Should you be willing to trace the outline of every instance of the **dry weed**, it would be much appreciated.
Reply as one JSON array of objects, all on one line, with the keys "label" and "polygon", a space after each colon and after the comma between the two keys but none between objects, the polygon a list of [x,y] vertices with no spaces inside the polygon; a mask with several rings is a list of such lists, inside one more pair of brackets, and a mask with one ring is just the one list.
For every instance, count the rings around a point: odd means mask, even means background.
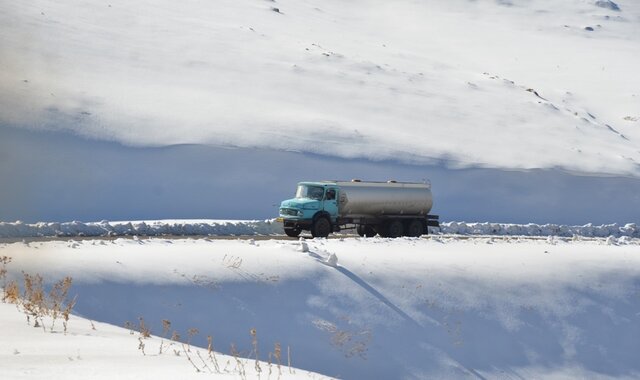
[{"label": "dry weed", "polygon": [[215,354],[213,343],[213,337],[211,336],[207,336],[208,345],[207,349],[208,351],[208,355],[210,360],[213,364],[215,369],[216,369],[216,372],[220,373],[220,370],[218,362],[216,357]]},{"label": "dry weed", "polygon": [[62,311],[63,321],[63,326],[64,332],[66,335],[68,327],[68,323],[70,316],[72,310],[75,305],[77,300],[77,296],[75,296],[72,300],[65,305],[65,307]]},{"label": "dry weed", "polygon": [[[262,370],[259,363],[259,355],[258,346],[257,331],[254,327],[250,330],[250,334],[252,338],[252,346],[253,352],[255,359],[254,367],[259,377]],[[249,355],[250,359],[251,355]]]},{"label": "dry weed", "polygon": [[40,274],[32,275],[22,272],[24,279],[24,290],[22,306],[27,318],[27,322],[31,324],[31,317],[34,321],[34,327],[45,327],[42,318],[46,313],[47,309],[45,301],[45,295],[43,285],[43,278]]},{"label": "dry weed", "polygon": [[282,353],[281,344],[279,343],[275,343],[274,348],[274,354],[275,360],[276,358],[278,372],[280,377],[282,373],[281,371],[282,357]]},{"label": "dry weed", "polygon": [[[72,284],[72,278],[68,276],[54,284],[49,293],[49,313],[52,318],[51,331],[53,331],[56,320],[60,315],[65,316],[65,312],[70,304],[75,304],[75,300],[70,302],[68,299],[68,292]],[[67,316],[64,321],[68,320],[68,314],[70,311],[66,313]]]},{"label": "dry weed", "polygon": [[135,328],[133,324],[129,321],[126,321],[124,325],[125,328],[129,330],[130,335],[134,335],[134,332]]},{"label": "dry weed", "polygon": [[150,329],[147,328],[143,318],[141,315],[138,319],[139,319],[139,332],[138,341],[139,343],[138,348],[146,357],[145,346],[146,346],[144,340],[150,337],[151,333]]},{"label": "dry weed", "polygon": [[194,363],[189,354],[191,352],[190,347],[190,342],[193,336],[194,336],[199,333],[198,329],[194,328],[191,328],[187,330],[187,341],[185,346],[185,343],[181,343],[184,352],[187,359],[192,365],[196,370],[197,372],[201,372],[201,369]]},{"label": "dry weed", "polygon": [[236,369],[241,378],[246,380],[246,373],[244,364],[240,358],[240,353],[238,352],[234,343],[231,343],[230,348],[230,352],[234,359],[236,363]]},{"label": "dry weed", "polygon": [[[6,293],[7,285],[6,275],[7,273],[6,265],[10,263],[12,260],[12,258],[8,256],[1,256],[0,259],[0,278],[2,281],[2,286]],[[5,301],[6,297],[5,295],[3,298],[3,302]]]},{"label": "dry weed", "polygon": [[171,322],[169,320],[165,319],[163,319],[162,322],[163,329],[161,342],[160,345],[159,350],[159,354],[162,354],[163,352],[164,339],[165,339],[167,334],[169,331],[171,326]]},{"label": "dry weed", "polygon": [[55,283],[47,294],[45,290],[43,277],[39,274],[32,275],[22,271],[24,286],[22,295],[17,281],[12,281],[6,282],[6,276],[7,272],[6,265],[11,262],[11,258],[3,255],[0,259],[0,276],[3,282],[3,296],[2,301],[16,304],[19,311],[24,312],[29,326],[33,320],[33,327],[41,327],[46,331],[44,320],[46,316],[51,318],[51,323],[50,332],[54,331],[56,321],[61,315],[64,320],[64,331],[66,334],[67,328],[67,324],[71,312],[76,302],[76,298],[69,300],[68,296],[72,283],[72,277],[67,277]]},{"label": "dry weed", "polygon": [[139,322],[139,332],[141,337],[145,338],[145,339],[150,337],[151,333],[151,331],[146,325],[143,317],[141,316],[138,318]]},{"label": "dry weed", "polygon": [[20,299],[20,291],[18,283],[15,281],[12,281],[8,282],[4,289],[3,302],[6,302],[16,304]]},{"label": "dry weed", "polygon": [[187,348],[190,353],[191,345],[191,339],[200,332],[199,331],[197,328],[191,328],[187,330],[187,339],[186,344],[187,342]]}]

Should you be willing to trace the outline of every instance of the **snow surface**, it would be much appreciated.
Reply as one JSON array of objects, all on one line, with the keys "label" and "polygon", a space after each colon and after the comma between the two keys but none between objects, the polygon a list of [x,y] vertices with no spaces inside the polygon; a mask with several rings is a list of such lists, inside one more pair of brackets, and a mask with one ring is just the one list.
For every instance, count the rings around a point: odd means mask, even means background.
[{"label": "snow surface", "polygon": [[[112,222],[106,221],[85,223],[76,221],[63,223],[53,222],[43,222],[32,224],[20,222],[0,222],[0,238],[51,237],[94,237],[137,236],[232,236],[255,235],[283,235],[282,224],[271,219],[262,221],[196,220],[141,221]],[[522,225],[514,224],[488,223],[442,222],[440,228],[431,228],[430,234],[479,235],[514,236],[550,236],[571,237],[575,235],[586,237],[621,237],[640,238],[640,228],[632,223],[621,225],[617,224],[572,226],[551,224],[538,225],[533,223]]]},{"label": "snow surface", "polygon": [[[206,348],[206,334],[214,335],[218,351],[228,353],[232,342],[247,357],[251,351],[250,328],[257,331],[262,361],[278,342],[291,349],[297,377],[321,377],[306,370],[347,379],[376,378],[640,378],[640,242],[638,232],[640,201],[640,1],[551,0],[447,1],[312,0],[126,1],[37,0],[0,2],[0,220],[57,221],[61,223],[0,223],[0,256],[10,256],[8,279],[21,280],[22,272],[43,274],[48,284],[70,274],[78,299],[67,335],[27,327],[23,313],[0,303],[0,378],[201,378],[184,357],[141,355],[136,337],[118,327],[143,315],[157,335],[165,318],[184,336],[189,328],[200,329],[193,343]],[[537,222],[532,224],[446,222],[439,233],[422,239],[239,240],[175,239],[162,235],[278,235],[282,228],[270,220],[298,180],[332,179],[433,180],[436,211],[445,220]],[[81,239],[33,239],[41,236],[88,237]],[[263,218],[255,221],[213,220],[209,218]],[[207,218],[202,220],[149,220],[163,218]],[[89,223],[103,219],[139,221]],[[158,337],[147,344],[157,349]]]},{"label": "snow surface", "polygon": [[[0,256],[12,256],[7,279],[21,279],[21,272],[42,274],[48,284],[65,276],[73,276],[72,294],[79,295],[73,312],[86,319],[71,319],[71,334],[50,334],[26,325],[24,316],[10,306],[0,305],[0,315],[5,331],[0,337],[0,374],[3,378],[28,377],[69,378],[133,374],[146,378],[184,378],[196,372],[185,359],[167,355],[141,355],[136,337],[114,327],[142,316],[156,336],[162,331],[161,319],[168,319],[181,334],[193,327],[199,330],[192,343],[206,348],[206,335],[213,335],[216,349],[227,354],[232,342],[244,353],[251,352],[250,328],[257,331],[260,356],[264,361],[276,342],[291,348],[293,366],[344,379],[383,378],[477,378],[495,379],[550,378],[630,379],[640,377],[640,240],[636,238],[550,239],[432,236],[427,239],[346,238],[342,239],[287,240],[135,239],[60,241],[0,244]],[[88,319],[95,321],[96,331],[91,330]],[[159,345],[157,339],[147,347]]]},{"label": "snow surface", "polygon": [[640,76],[636,75],[640,56],[640,3],[630,0],[611,2],[577,0],[423,1],[355,1],[281,0],[274,2],[252,0],[124,1],[37,0],[26,2],[0,2],[0,124],[34,129],[69,130],[81,135],[138,146],[160,146],[190,143],[303,151],[350,158],[395,159],[416,163],[446,162],[454,167],[561,168],[579,172],[640,176]]}]

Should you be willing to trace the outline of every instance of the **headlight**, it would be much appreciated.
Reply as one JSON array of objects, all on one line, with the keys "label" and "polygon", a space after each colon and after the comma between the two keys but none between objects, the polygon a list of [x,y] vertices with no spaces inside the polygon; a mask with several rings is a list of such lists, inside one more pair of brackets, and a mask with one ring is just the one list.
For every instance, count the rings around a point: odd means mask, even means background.
[{"label": "headlight", "polygon": [[300,210],[298,210],[297,212],[297,216],[301,217],[305,214]]}]

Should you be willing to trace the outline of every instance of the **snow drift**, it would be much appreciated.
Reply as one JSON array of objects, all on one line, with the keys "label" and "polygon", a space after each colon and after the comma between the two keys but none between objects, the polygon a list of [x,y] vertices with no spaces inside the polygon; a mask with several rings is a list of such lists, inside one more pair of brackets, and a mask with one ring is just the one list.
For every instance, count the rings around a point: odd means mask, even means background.
[{"label": "snow drift", "polygon": [[[201,221],[159,221],[113,222],[106,221],[85,223],[76,221],[63,223],[53,222],[44,222],[32,224],[17,222],[12,223],[0,222],[0,238],[49,237],[103,237],[126,236],[226,236],[257,235],[283,235],[282,224],[272,220],[234,221],[219,221],[215,220]],[[617,224],[572,226],[551,224],[518,224],[443,222],[440,228],[432,228],[429,233],[436,234],[515,236],[548,236],[571,237],[575,235],[586,237],[621,237],[640,238],[640,228],[632,223],[621,225]]]}]

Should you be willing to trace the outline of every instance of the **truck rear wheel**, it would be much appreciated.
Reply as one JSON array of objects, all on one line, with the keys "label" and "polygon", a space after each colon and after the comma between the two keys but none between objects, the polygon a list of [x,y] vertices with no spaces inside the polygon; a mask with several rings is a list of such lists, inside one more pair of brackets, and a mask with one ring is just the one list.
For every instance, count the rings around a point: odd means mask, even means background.
[{"label": "truck rear wheel", "polygon": [[357,230],[358,235],[362,237],[372,237],[376,235],[376,232],[373,227],[365,225],[358,225]]},{"label": "truck rear wheel", "polygon": [[331,231],[331,224],[328,219],[324,217],[320,217],[315,221],[311,227],[311,233],[314,238],[318,237],[327,238]]},{"label": "truck rear wheel", "polygon": [[414,219],[410,221],[409,221],[407,226],[406,229],[406,235],[412,237],[419,237],[423,234],[424,228],[423,222],[418,219]]},{"label": "truck rear wheel", "polygon": [[399,237],[403,235],[403,224],[399,219],[395,219],[387,222],[382,225],[379,231],[380,235],[383,237],[395,238]]},{"label": "truck rear wheel", "polygon": [[389,237],[394,238],[401,237],[403,234],[404,230],[403,223],[399,220],[392,220],[389,224],[387,228]]}]

